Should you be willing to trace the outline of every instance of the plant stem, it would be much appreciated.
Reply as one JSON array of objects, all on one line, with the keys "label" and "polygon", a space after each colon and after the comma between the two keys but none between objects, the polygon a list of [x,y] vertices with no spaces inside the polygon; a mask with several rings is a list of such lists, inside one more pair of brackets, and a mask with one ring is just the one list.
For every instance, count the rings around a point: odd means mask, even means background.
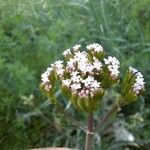
[{"label": "plant stem", "polygon": [[103,128],[109,119],[111,119],[112,116],[117,113],[119,109],[118,106],[119,105],[114,105],[110,111],[103,117],[102,118],[97,126],[95,127],[94,132],[98,132],[101,128]]},{"label": "plant stem", "polygon": [[85,146],[85,150],[92,150],[93,140],[93,112],[90,112],[88,118],[88,131],[86,133],[86,137]]}]

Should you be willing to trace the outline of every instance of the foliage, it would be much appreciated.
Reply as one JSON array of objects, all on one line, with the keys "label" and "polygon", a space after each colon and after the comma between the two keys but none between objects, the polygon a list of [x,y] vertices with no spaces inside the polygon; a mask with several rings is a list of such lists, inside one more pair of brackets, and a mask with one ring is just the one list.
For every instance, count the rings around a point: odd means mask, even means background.
[{"label": "foliage", "polygon": [[[128,127],[135,136],[137,140],[145,141],[150,138],[149,131],[149,104],[148,99],[150,95],[150,71],[149,67],[150,61],[150,17],[149,0],[145,0],[141,1],[137,0],[97,0],[93,1],[87,0],[35,0],[4,0],[0,0],[0,76],[0,95],[1,99],[0,106],[0,149],[13,150],[27,149],[27,148],[51,146],[64,146],[80,148],[85,135],[74,127],[70,126],[65,120],[62,115],[57,113],[41,93],[38,87],[40,80],[40,75],[46,65],[60,57],[63,50],[77,43],[85,44],[95,42],[101,43],[108,52],[112,53],[121,59],[123,71],[130,65],[140,68],[145,77],[146,85],[145,99],[138,102],[133,106],[125,107],[122,111],[125,115],[125,119],[129,125]],[[145,121],[140,124],[134,122],[130,122],[126,114],[134,115],[137,112],[137,110]],[[106,134],[101,135],[107,138],[102,142],[106,146],[113,138],[108,140],[111,136]],[[70,105],[69,109],[72,115],[76,115],[76,111]],[[101,144],[100,136],[98,134],[97,139],[98,150]],[[79,114],[76,118],[84,120],[83,114]],[[96,114],[97,119],[99,114],[106,112],[102,110]],[[144,150],[148,144],[144,144]],[[112,92],[112,98],[113,96],[115,92]],[[112,99],[106,95],[106,98]],[[142,131],[139,134],[139,129]]]}]

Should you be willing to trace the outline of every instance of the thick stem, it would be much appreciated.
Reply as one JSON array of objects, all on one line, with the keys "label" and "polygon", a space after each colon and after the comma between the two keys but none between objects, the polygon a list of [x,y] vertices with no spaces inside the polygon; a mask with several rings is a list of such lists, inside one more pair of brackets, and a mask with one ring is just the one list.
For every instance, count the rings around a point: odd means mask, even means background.
[{"label": "thick stem", "polygon": [[86,133],[86,137],[85,146],[85,150],[92,150],[93,140],[93,112],[91,112],[90,114],[89,112],[88,121],[88,131]]}]

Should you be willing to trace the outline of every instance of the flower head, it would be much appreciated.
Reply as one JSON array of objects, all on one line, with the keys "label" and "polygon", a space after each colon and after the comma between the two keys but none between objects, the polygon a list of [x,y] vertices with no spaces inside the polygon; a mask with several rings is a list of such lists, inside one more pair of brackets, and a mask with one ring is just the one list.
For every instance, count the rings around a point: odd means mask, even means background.
[{"label": "flower head", "polygon": [[[120,63],[116,57],[109,56],[106,58],[104,58],[104,51],[101,45],[97,43],[91,44],[86,46],[88,52],[80,50],[81,45],[79,44],[73,46],[73,50],[71,53],[71,49],[67,49],[67,50],[63,52],[64,58],[65,57],[64,61],[60,60],[56,61],[49,67],[47,69],[41,76],[42,85],[42,89],[46,92],[53,98],[55,86],[55,79],[59,80],[60,85],[62,92],[72,101],[75,106],[81,110],[88,112],[93,111],[97,109],[106,89],[109,88],[118,81]],[[127,86],[123,86],[124,96],[126,96],[126,92],[130,97],[131,91],[135,95],[140,95],[141,91],[144,90],[144,86],[145,82],[144,83],[143,75],[136,69],[132,67],[129,67],[128,74],[130,74],[129,79],[127,74],[127,81],[125,78],[125,83],[127,82]]]},{"label": "flower head", "polygon": [[141,73],[142,72],[139,72],[136,68],[135,81],[132,87],[133,91],[136,95],[140,94],[140,92],[144,90],[144,86],[145,84],[143,76]]},{"label": "flower head", "polygon": [[109,56],[106,60],[106,58],[104,58],[104,63],[106,64],[111,76],[111,77],[116,79],[118,77],[119,73],[119,71],[120,63],[116,57]]},{"label": "flower head", "polygon": [[97,43],[92,43],[94,44],[90,44],[85,47],[89,50],[93,50],[95,52],[99,52],[103,51],[103,47]]}]

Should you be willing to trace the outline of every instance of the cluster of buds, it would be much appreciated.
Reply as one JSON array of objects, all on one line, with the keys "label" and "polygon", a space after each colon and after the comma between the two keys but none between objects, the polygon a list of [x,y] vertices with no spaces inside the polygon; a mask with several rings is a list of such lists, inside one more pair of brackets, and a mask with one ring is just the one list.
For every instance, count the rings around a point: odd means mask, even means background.
[{"label": "cluster of buds", "polygon": [[138,97],[139,96],[142,94],[145,89],[144,85],[145,85],[144,79],[142,74],[141,73],[141,72],[136,69],[132,67],[129,67],[129,68],[126,73],[126,74],[122,83],[122,94],[123,98],[122,98],[125,102],[132,101],[136,100]]},{"label": "cluster of buds", "polygon": [[[110,56],[108,58],[104,58],[105,52],[102,47],[102,46],[97,43],[94,43],[86,46],[87,51],[80,51],[81,45],[76,45],[69,49],[63,52],[64,60],[65,61],[59,60],[52,64],[47,69],[41,76],[42,83],[41,84],[41,88],[51,97],[55,95],[54,91],[55,87],[55,79],[59,80],[60,85],[62,93],[64,93],[71,102],[79,109],[83,111],[89,112],[97,110],[104,94],[106,89],[109,88],[118,81],[119,77],[119,70],[120,64],[118,60],[114,57]],[[144,81],[142,84],[143,76],[138,71],[130,68],[123,83],[125,85],[127,85],[128,79],[126,78],[134,78],[134,84],[130,85],[132,90],[132,93],[136,94],[140,94],[141,90],[144,89]],[[122,86],[123,91],[127,94],[127,89],[129,92],[129,84],[128,87]]]}]

